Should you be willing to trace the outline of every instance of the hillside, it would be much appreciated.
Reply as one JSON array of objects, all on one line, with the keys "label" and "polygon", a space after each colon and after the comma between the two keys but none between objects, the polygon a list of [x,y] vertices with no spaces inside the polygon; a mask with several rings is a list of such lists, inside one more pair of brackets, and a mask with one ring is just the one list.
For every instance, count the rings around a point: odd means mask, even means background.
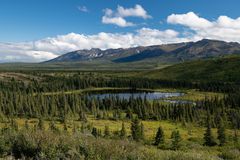
[{"label": "hillside", "polygon": [[198,81],[218,81],[231,82],[235,82],[240,81],[240,57],[236,56],[232,56],[230,57],[220,58],[208,60],[199,60],[188,62],[182,63],[167,67],[163,69],[145,72],[144,73],[145,77],[161,79],[183,80]]},{"label": "hillside", "polygon": [[80,62],[96,62],[101,61],[105,63],[124,63],[139,62],[143,62],[151,60],[157,61],[159,63],[176,63],[184,61],[188,61],[198,59],[203,59],[221,56],[235,54],[240,53],[240,43],[230,43],[222,41],[204,39],[196,42],[179,43],[173,44],[169,44],[150,46],[130,48],[122,49],[124,48],[103,50],[95,48],[88,50],[80,50],[67,53],[56,58],[43,63],[53,64],[55,63]]}]

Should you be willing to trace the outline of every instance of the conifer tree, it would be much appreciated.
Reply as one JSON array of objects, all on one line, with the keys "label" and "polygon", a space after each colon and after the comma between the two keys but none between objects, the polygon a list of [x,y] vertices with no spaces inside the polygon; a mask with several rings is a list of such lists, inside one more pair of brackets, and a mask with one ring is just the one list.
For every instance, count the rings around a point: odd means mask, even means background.
[{"label": "conifer tree", "polygon": [[217,130],[218,135],[218,139],[220,143],[219,145],[222,146],[226,143],[226,139],[225,130],[224,124],[222,118],[220,118],[220,119]]},{"label": "conifer tree", "polygon": [[126,114],[126,118],[131,119],[133,118],[133,114],[131,110],[131,109],[128,108]]},{"label": "conifer tree", "polygon": [[94,137],[97,137],[98,135],[98,133],[97,128],[93,127],[92,130],[92,132],[91,132]]},{"label": "conifer tree", "polygon": [[207,126],[206,131],[204,135],[204,145],[208,146],[212,146],[216,145],[216,142],[214,140],[211,129],[211,116],[209,112],[207,115],[206,128]]},{"label": "conifer tree", "polygon": [[163,127],[159,127],[155,137],[155,140],[154,145],[158,146],[163,145],[164,145],[165,142],[164,137],[164,132],[162,128]]},{"label": "conifer tree", "polygon": [[141,135],[141,139],[144,140],[145,138],[144,130],[144,126],[142,122],[140,125],[141,134],[140,132]]},{"label": "conifer tree", "polygon": [[179,149],[180,147],[180,143],[182,139],[178,130],[174,130],[171,135],[172,143],[172,149],[175,150]]},{"label": "conifer tree", "polygon": [[133,121],[132,119],[131,130],[133,140],[138,141],[140,141],[142,137],[141,132],[142,132],[141,129],[140,122],[138,118],[136,117]]}]

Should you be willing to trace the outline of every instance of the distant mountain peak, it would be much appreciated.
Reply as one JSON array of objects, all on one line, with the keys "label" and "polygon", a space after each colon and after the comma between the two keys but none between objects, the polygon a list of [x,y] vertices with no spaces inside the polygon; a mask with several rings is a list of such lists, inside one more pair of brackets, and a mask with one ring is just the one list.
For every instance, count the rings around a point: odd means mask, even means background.
[{"label": "distant mountain peak", "polygon": [[107,61],[116,62],[116,63],[140,61],[153,59],[155,60],[157,59],[165,63],[170,62],[176,62],[186,60],[198,59],[202,59],[232,54],[240,54],[240,44],[235,42],[228,43],[223,41],[207,39],[202,39],[202,40],[195,42],[178,43],[170,44],[159,45],[149,46],[141,46],[132,48],[128,48],[124,49],[123,48],[102,50],[98,48],[95,48],[73,51],[46,62],[46,63],[67,62],[88,61],[99,60],[99,59]]}]

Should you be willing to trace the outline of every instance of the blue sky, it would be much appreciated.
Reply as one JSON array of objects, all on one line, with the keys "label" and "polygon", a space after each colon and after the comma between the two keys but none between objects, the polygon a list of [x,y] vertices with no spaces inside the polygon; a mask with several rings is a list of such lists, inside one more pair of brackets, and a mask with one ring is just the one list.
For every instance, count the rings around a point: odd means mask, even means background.
[{"label": "blue sky", "polygon": [[[113,48],[138,46],[139,45],[147,45],[188,41],[195,41],[204,38],[216,39],[230,41],[240,41],[240,36],[236,34],[240,32],[240,13],[239,8],[240,4],[240,0],[138,0],[47,0],[0,0],[0,57],[5,61],[39,61],[52,58],[69,51],[77,49],[88,49],[93,47],[97,47],[102,49]],[[120,43],[126,39],[130,41],[129,45]],[[14,53],[19,49],[19,53]],[[100,42],[105,40],[105,43]]]},{"label": "blue sky", "polygon": [[[214,20],[221,15],[226,15],[230,17],[235,18],[239,16],[239,12],[240,0],[143,0],[139,1],[133,0],[0,0],[0,41],[20,41],[35,40],[51,36],[55,36],[61,34],[66,34],[71,32],[89,34],[95,34],[99,32],[127,32],[136,30],[137,28],[148,27],[160,29],[170,28],[176,28],[176,26],[172,26],[165,23],[167,16],[173,13],[185,13],[192,11],[210,20]],[[101,19],[103,15],[103,11],[105,8],[116,9],[118,5],[128,8],[135,6],[136,4],[140,4],[153,18],[152,19],[144,20],[136,18],[128,18],[135,22],[135,21],[139,22],[139,25],[134,27],[117,27],[114,25],[110,25],[102,24]],[[82,6],[86,6],[89,12],[82,12],[77,9]],[[161,20],[163,23],[159,23]]]}]

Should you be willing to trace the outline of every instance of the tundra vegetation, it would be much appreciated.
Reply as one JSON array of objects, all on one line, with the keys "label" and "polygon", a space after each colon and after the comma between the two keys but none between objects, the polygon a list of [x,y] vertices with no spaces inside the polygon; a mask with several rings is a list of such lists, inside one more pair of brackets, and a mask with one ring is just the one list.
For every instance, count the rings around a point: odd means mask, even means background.
[{"label": "tundra vegetation", "polygon": [[[110,71],[93,72],[87,71],[35,71],[23,71],[1,72],[0,89],[0,154],[1,158],[30,159],[77,159],[94,160],[98,159],[121,160],[138,159],[159,160],[164,159],[179,160],[200,160],[239,159],[240,153],[239,131],[240,127],[240,99],[239,84],[236,82],[194,81],[145,77],[142,76],[144,72],[136,71],[114,73]],[[154,91],[166,91],[170,92],[180,91],[186,94],[182,97],[174,97],[178,99],[182,99],[194,101],[194,103],[170,103],[138,97],[126,99],[122,99],[116,96],[101,98],[91,97],[92,92],[114,91],[124,89],[133,92],[137,90]]]}]

